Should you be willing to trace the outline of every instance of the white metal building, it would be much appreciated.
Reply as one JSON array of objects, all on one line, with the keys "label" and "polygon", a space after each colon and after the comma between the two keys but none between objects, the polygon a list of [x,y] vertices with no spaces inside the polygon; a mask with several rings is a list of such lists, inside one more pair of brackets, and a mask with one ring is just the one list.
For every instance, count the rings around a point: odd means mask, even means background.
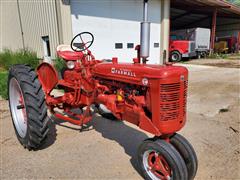
[{"label": "white metal building", "polygon": [[[140,41],[140,22],[142,21],[143,5],[143,0],[0,0],[0,51],[4,48],[10,48],[14,50],[21,48],[29,48],[37,52],[38,56],[46,59],[55,58],[55,51],[58,44],[70,44],[72,37],[78,33],[85,31],[91,32],[95,37],[95,41],[91,49],[97,59],[109,59],[113,57],[119,57],[119,61],[131,62],[133,57],[137,57],[134,48]],[[193,1],[187,0],[149,0],[149,21],[151,22],[150,63],[161,63],[163,59],[163,52],[166,52],[166,59],[168,59],[169,34],[170,28],[170,8],[171,10],[171,29],[201,26],[211,28],[213,13],[213,9],[218,9],[218,14],[216,35],[228,34],[231,32],[240,32],[237,30],[240,26],[240,8],[232,5],[221,0],[197,0]],[[224,17],[227,18],[221,26]]]},{"label": "white metal building", "polygon": [[[95,41],[91,49],[97,59],[119,57],[120,61],[132,62],[132,58],[136,56],[135,46],[140,43],[140,22],[142,21],[143,5],[143,0],[53,0],[40,0],[36,1],[16,0],[0,0],[1,4],[1,17],[0,21],[1,27],[1,34],[0,45],[1,49],[6,47],[14,50],[20,48],[30,48],[37,52],[38,56],[47,58],[50,57],[54,59],[56,46],[63,43],[70,44],[71,38],[78,33],[85,31],[91,32],[95,36]],[[162,51],[168,47],[168,38],[164,40],[159,37],[168,37],[169,27],[170,0],[150,0],[149,6],[149,21],[153,23],[151,25],[150,63],[160,63],[160,55]],[[160,44],[162,40],[166,43]]]}]

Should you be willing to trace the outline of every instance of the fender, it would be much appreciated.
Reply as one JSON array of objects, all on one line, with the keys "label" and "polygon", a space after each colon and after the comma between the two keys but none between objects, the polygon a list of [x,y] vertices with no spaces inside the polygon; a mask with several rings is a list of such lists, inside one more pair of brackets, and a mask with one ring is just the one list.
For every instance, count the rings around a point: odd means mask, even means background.
[{"label": "fender", "polygon": [[41,63],[37,68],[37,72],[38,78],[40,82],[45,93],[49,95],[55,86],[57,85],[58,81],[58,76],[57,72],[51,64],[47,63],[43,62],[45,63]]}]

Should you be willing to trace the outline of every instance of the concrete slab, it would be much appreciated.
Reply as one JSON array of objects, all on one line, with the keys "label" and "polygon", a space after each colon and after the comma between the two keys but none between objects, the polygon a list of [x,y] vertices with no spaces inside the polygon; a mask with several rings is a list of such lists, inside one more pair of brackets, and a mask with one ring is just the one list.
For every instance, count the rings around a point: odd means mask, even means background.
[{"label": "concrete slab", "polygon": [[237,100],[239,100],[240,96],[240,69],[234,68],[221,68],[209,66],[197,65],[182,65],[188,68],[189,72],[189,80],[188,107],[188,111],[212,117],[219,113],[220,110],[227,108]]}]

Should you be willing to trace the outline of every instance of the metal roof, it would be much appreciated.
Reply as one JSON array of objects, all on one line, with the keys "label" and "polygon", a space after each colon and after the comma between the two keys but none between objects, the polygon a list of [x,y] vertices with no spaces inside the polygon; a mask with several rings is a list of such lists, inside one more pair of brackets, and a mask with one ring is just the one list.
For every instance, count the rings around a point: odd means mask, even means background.
[{"label": "metal roof", "polygon": [[192,11],[199,12],[207,14],[211,13],[214,8],[217,8],[219,13],[219,16],[230,17],[236,17],[240,18],[240,7],[227,2],[222,0],[171,0],[171,7],[179,9],[182,9]]},{"label": "metal roof", "polygon": [[[227,19],[231,19],[232,24],[233,23],[240,23],[240,7],[234,5],[230,3],[226,2],[222,0],[171,0],[171,24],[172,24],[171,28],[174,29],[189,28],[194,27],[197,25],[204,24],[204,26],[208,27],[211,23],[212,16],[215,8],[216,9],[217,7],[217,11],[218,23],[219,24]],[[206,23],[201,23],[204,22]]]}]

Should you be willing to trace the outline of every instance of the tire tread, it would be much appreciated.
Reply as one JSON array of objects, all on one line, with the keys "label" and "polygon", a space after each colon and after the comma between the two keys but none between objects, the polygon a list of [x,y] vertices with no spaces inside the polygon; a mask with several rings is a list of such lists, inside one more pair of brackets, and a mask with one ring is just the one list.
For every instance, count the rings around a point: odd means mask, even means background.
[{"label": "tire tread", "polygon": [[48,116],[47,115],[47,108],[44,95],[41,84],[38,80],[37,75],[34,70],[30,66],[26,65],[15,65],[10,68],[9,72],[9,82],[12,77],[16,78],[20,85],[23,94],[26,107],[28,122],[28,124],[27,137],[23,139],[24,138],[19,137],[15,128],[15,131],[21,144],[26,148],[30,150],[34,150],[40,147],[43,143],[43,142],[47,135],[49,130],[49,123],[50,121]]},{"label": "tire tread", "polygon": [[138,161],[139,167],[144,178],[149,180],[151,179],[147,174],[142,164],[142,157],[145,150],[152,149],[159,150],[159,151],[164,158],[169,162],[167,163],[171,162],[174,174],[173,175],[174,177],[172,178],[179,180],[186,180],[188,179],[188,175],[187,168],[181,156],[173,146],[169,143],[164,140],[155,138],[150,138],[152,139],[147,139],[139,146],[138,153]]},{"label": "tire tread", "polygon": [[196,175],[198,167],[198,161],[197,156],[192,145],[188,142],[186,138],[181,135],[176,133],[171,137],[170,142],[178,151],[183,158],[187,166],[189,178],[189,180],[193,180]]}]

